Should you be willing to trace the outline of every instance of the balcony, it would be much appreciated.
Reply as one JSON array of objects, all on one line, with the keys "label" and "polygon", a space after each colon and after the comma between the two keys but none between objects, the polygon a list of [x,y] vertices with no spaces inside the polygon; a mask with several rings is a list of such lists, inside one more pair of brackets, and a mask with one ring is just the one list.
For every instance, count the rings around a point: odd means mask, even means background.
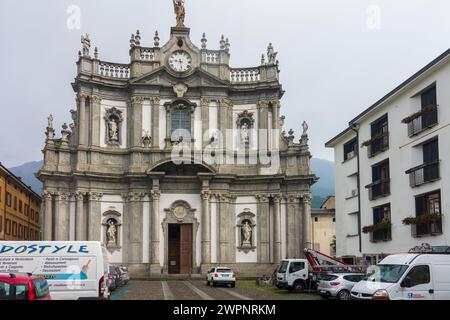
[{"label": "balcony", "polygon": [[442,216],[438,219],[433,221],[429,221],[424,223],[416,224],[411,225],[411,232],[413,237],[417,238],[429,236],[434,236],[443,234],[442,229]]},{"label": "balcony", "polygon": [[438,124],[438,113],[437,106],[431,106],[426,108],[415,114],[403,120],[408,124],[408,137],[412,137]]},{"label": "balcony", "polygon": [[374,135],[371,139],[367,144],[368,150],[368,156],[369,158],[373,157],[379,153],[386,151],[389,147],[389,133],[385,132],[387,133],[378,134]]},{"label": "balcony", "polygon": [[369,198],[371,201],[383,197],[390,195],[390,179],[384,179],[375,182],[366,186],[367,189],[369,189]]},{"label": "balcony", "polygon": [[405,172],[409,174],[410,180],[410,186],[413,188],[420,186],[426,183],[432,182],[440,179],[440,160],[420,165]]}]

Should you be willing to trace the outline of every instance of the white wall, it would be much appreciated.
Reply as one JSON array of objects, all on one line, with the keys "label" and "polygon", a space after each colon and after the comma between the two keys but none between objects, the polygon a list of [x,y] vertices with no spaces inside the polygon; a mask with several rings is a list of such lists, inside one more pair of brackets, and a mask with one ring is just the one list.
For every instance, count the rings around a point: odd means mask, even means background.
[{"label": "white wall", "polygon": [[142,110],[142,134],[144,134],[144,132],[150,132],[150,135],[152,135],[152,108],[151,104],[149,100],[145,100],[143,101]]}]

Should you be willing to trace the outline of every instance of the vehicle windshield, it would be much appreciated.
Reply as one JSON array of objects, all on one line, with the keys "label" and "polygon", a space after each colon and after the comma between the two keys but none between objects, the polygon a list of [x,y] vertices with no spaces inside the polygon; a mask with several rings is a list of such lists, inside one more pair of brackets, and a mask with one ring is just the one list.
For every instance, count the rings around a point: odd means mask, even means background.
[{"label": "vehicle windshield", "polygon": [[44,279],[36,279],[32,281],[34,286],[34,291],[36,298],[43,298],[49,295],[49,289],[47,281]]},{"label": "vehicle windshield", "polygon": [[230,269],[222,268],[218,268],[216,271],[216,272],[221,273],[232,273],[232,270]]},{"label": "vehicle windshield", "polygon": [[408,268],[408,265],[377,265],[373,273],[369,274],[366,281],[378,282],[391,283],[395,283],[399,281],[399,280]]},{"label": "vehicle windshield", "polygon": [[282,261],[279,267],[278,272],[279,273],[286,273],[287,269],[288,269],[289,261]]}]

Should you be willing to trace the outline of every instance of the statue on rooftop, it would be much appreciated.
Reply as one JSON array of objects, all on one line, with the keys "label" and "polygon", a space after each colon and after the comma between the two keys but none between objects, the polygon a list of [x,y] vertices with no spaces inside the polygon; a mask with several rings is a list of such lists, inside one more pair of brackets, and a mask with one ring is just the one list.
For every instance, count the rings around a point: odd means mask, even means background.
[{"label": "statue on rooftop", "polygon": [[267,53],[268,63],[270,64],[274,64],[276,63],[276,59],[278,52],[275,52],[272,43],[270,43],[267,49]]},{"label": "statue on rooftop", "polygon": [[83,56],[89,56],[90,46],[91,48],[91,42],[88,34],[87,33],[84,37],[82,34],[81,38],[81,42],[83,46]]},{"label": "statue on rooftop", "polygon": [[185,16],[185,8],[184,3],[185,5],[185,0],[173,0],[175,15],[176,13],[176,20],[177,22],[176,27],[182,28],[186,26],[184,24]]}]

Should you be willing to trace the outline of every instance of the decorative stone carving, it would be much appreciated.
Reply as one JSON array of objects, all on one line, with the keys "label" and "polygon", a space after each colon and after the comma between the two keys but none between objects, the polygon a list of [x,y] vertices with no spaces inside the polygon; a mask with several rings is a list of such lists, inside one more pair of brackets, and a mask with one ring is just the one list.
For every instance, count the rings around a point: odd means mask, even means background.
[{"label": "decorative stone carving", "polygon": [[42,197],[47,200],[51,200],[52,199],[53,193],[49,191],[45,191],[42,193]]},{"label": "decorative stone carving", "polygon": [[204,190],[201,192],[201,196],[203,200],[208,200],[206,201],[210,200],[211,196],[211,192],[206,190]]},{"label": "decorative stone carving", "polygon": [[202,49],[206,49],[207,48],[207,44],[206,33],[203,33],[201,41],[202,45]]},{"label": "decorative stone carving", "polygon": [[267,49],[267,53],[268,61],[269,64],[274,64],[276,63],[276,59],[278,52],[275,52],[272,43],[270,43]]},{"label": "decorative stone carving", "polygon": [[249,145],[251,141],[250,133],[250,129],[252,129],[255,121],[253,117],[253,113],[249,112],[246,110],[239,114],[238,113],[237,126],[237,127],[240,131],[240,136],[241,144],[245,145]]},{"label": "decorative stone carving", "polygon": [[152,105],[152,106],[156,107],[154,106],[159,106],[160,104],[160,97],[151,97],[149,98]]},{"label": "decorative stone carving", "polygon": [[184,7],[185,1],[183,0],[173,0],[174,7],[174,11],[176,15],[176,27],[180,28],[184,28],[185,27],[184,23],[185,17],[185,5]]},{"label": "decorative stone carving", "polygon": [[102,193],[94,192],[90,192],[89,194],[88,192],[89,200],[94,201],[100,201],[103,196],[103,194]]},{"label": "decorative stone carving", "polygon": [[227,107],[232,108],[233,106],[233,105],[232,101],[228,98],[220,98],[219,101],[219,105],[223,107]]},{"label": "decorative stone carving", "polygon": [[140,96],[135,96],[131,97],[131,103],[134,104],[142,104],[144,100],[144,97]]},{"label": "decorative stone carving", "polygon": [[68,126],[65,122],[62,126],[62,128],[61,132],[62,136],[61,141],[64,142],[68,142],[69,137],[71,132],[68,130]]},{"label": "decorative stone carving", "polygon": [[200,103],[201,107],[208,107],[210,104],[210,99],[206,98],[201,98],[201,99]]},{"label": "decorative stone carving", "polygon": [[105,141],[107,145],[115,146],[119,146],[121,143],[121,134],[122,124],[123,120],[122,111],[114,107],[106,110],[104,118],[105,122],[106,134]]},{"label": "decorative stone carving", "polygon": [[102,97],[95,95],[94,94],[91,98],[92,102],[97,104],[101,103],[102,99]]},{"label": "decorative stone carving", "polygon": [[190,205],[186,202],[181,200],[174,202],[170,208],[164,210],[167,214],[171,214],[173,218],[180,223],[183,222],[188,215],[192,216],[196,215],[195,214],[196,209],[192,209]]},{"label": "decorative stone carving", "polygon": [[53,120],[54,120],[52,115],[51,113],[47,119],[48,119],[48,124],[47,129],[49,128],[53,128]]},{"label": "decorative stone carving", "polygon": [[89,38],[89,34],[84,35],[86,36],[81,36],[81,42],[83,47],[82,52],[84,57],[89,57],[90,48],[91,46],[91,42]]},{"label": "decorative stone carving", "polygon": [[152,143],[152,139],[151,134],[149,130],[143,130],[142,143],[146,149],[147,148],[150,147]]},{"label": "decorative stone carving", "polygon": [[150,198],[151,196],[152,200],[156,201],[154,200],[160,200],[161,194],[160,190],[151,190],[150,193]]},{"label": "decorative stone carving", "polygon": [[158,48],[160,43],[159,44],[160,39],[159,36],[158,31],[155,31],[154,42],[154,47]]},{"label": "decorative stone carving", "polygon": [[174,84],[173,89],[174,93],[176,94],[178,98],[183,98],[186,93],[188,90],[188,86],[182,83],[179,83],[175,85]]},{"label": "decorative stone carving", "polygon": [[47,142],[51,141],[54,139],[55,135],[55,131],[53,128],[53,116],[50,114],[48,118],[47,117],[48,123],[45,134]]}]

